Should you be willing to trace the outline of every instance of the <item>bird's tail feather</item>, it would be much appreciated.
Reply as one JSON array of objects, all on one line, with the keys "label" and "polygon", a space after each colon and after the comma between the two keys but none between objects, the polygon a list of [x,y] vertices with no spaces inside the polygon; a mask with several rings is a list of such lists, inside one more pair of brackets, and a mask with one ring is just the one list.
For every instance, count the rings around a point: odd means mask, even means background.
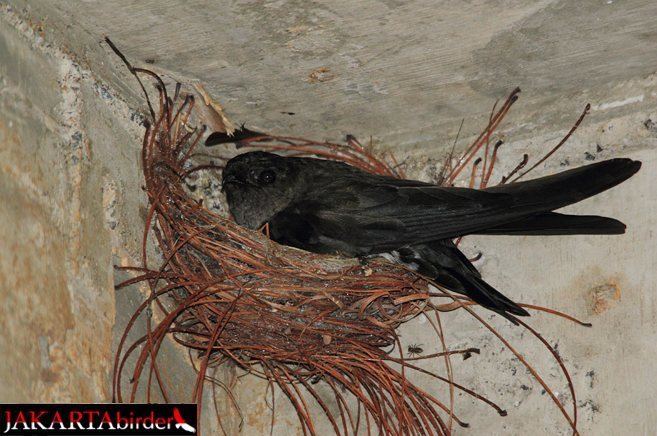
[{"label": "bird's tail feather", "polygon": [[626,180],[638,171],[641,166],[641,162],[625,158],[618,158],[576,168],[548,176],[522,182],[513,183],[487,188],[486,191],[491,192],[508,194],[513,196],[514,207],[526,210],[528,215],[550,211],[575,203],[611,188]]},{"label": "bird's tail feather", "polygon": [[465,295],[481,306],[500,314],[515,324],[518,324],[512,315],[523,316],[530,316],[527,311],[502,294],[482,279],[478,271],[451,241],[443,240],[419,246],[410,247],[400,252],[402,262],[416,265],[419,273],[431,278],[437,284],[451,291]]},{"label": "bird's tail feather", "polygon": [[[612,159],[541,178],[489,188],[484,191],[511,196],[508,215],[516,217],[510,221],[478,232],[484,234],[610,234],[616,234],[625,232],[625,224],[607,217],[562,215],[551,211],[585,199],[613,187],[627,179],[639,170],[641,163],[630,159]],[[433,279],[436,283],[452,291],[466,295],[480,305],[498,313],[517,325],[514,315],[529,316],[528,312],[484,281],[471,263],[451,241],[442,239],[429,243],[407,247],[399,251],[401,261],[412,265],[422,274]]]},{"label": "bird's tail feather", "polygon": [[603,234],[612,235],[625,233],[626,228],[625,224],[615,219],[606,217],[591,215],[568,215],[552,212],[548,212],[525,218],[521,220],[486,229],[476,232],[476,234],[497,235],[567,235],[590,234]]},{"label": "bird's tail feather", "polygon": [[[461,274],[456,271],[449,271],[450,275],[458,280],[462,286],[463,293],[480,305],[497,313],[508,319],[518,326],[518,322],[509,314],[520,316],[529,316],[528,312],[517,304],[502,294],[478,276],[471,274]],[[456,288],[452,290],[459,292]]]}]

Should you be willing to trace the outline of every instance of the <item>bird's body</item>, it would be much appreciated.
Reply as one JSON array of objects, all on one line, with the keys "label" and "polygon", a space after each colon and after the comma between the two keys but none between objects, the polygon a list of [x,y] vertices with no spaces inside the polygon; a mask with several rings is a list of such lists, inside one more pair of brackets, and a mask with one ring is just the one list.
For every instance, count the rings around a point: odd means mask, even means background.
[{"label": "bird's body", "polygon": [[627,159],[614,159],[570,170],[547,177],[480,190],[439,186],[426,183],[371,174],[340,162],[312,158],[286,157],[264,152],[249,152],[231,159],[224,170],[222,183],[231,213],[239,224],[254,229],[268,223],[271,238],[279,243],[318,253],[339,254],[352,257],[361,257],[386,253],[450,290],[465,294],[478,303],[513,320],[507,313],[527,316],[527,312],[484,281],[476,269],[452,242],[453,238],[469,234],[616,234],[624,233],[625,225],[616,220],[606,217],[561,215],[552,211],[597,194],[622,182],[638,171],[641,163]]}]

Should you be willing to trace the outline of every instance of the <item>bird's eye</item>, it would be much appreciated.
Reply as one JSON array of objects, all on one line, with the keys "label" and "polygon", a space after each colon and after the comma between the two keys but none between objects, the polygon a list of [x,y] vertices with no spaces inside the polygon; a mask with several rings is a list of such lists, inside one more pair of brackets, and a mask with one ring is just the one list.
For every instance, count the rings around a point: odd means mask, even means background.
[{"label": "bird's eye", "polygon": [[263,170],[258,176],[258,182],[261,184],[270,184],[274,182],[276,178],[276,174],[271,170]]}]

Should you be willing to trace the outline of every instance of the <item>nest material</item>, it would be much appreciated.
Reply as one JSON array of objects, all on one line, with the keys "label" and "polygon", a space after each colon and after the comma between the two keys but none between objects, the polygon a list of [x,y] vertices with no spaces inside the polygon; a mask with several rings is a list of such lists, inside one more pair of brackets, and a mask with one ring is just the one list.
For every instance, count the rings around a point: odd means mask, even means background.
[{"label": "nest material", "polygon": [[153,301],[166,294],[175,302],[173,309],[164,303],[165,319],[152,333],[151,341],[158,344],[165,332],[174,332],[176,340],[188,347],[206,352],[205,366],[220,364],[227,358],[277,383],[291,399],[308,431],[314,434],[313,421],[297,384],[314,394],[311,380],[321,378],[331,386],[345,415],[342,419],[333,416],[323,401],[317,397],[339,434],[357,426],[357,418],[349,414],[342,391],[346,389],[358,398],[372,421],[372,433],[401,434],[415,429],[440,434],[447,433],[447,427],[437,410],[449,410],[442,403],[408,381],[401,372],[392,368],[387,362],[395,359],[381,349],[400,344],[394,330],[402,323],[423,312],[428,301],[427,283],[402,266],[377,259],[363,266],[352,260],[312,254],[274,243],[261,233],[240,227],[232,221],[213,214],[192,198],[184,188],[183,181],[192,170],[186,170],[186,162],[203,133],[190,133],[184,128],[194,103],[188,98],[177,108],[162,96],[162,109],[154,125],[147,129],[142,156],[147,190],[151,206],[147,219],[149,229],[152,222],[158,244],[166,261],[158,269],[130,281],[149,280],[153,290]]},{"label": "nest material", "polygon": [[[207,368],[229,361],[278,385],[294,405],[305,433],[317,434],[308,398],[313,398],[328,418],[336,434],[357,433],[363,426],[369,434],[451,434],[453,422],[466,426],[453,412],[454,389],[460,390],[494,407],[502,416],[506,413],[491,401],[452,381],[449,355],[478,350],[447,350],[443,339],[440,312],[464,308],[499,337],[532,372],[553,399],[576,433],[576,407],[571,417],[536,372],[503,338],[469,308],[472,302],[444,291],[430,292],[427,280],[399,265],[376,259],[363,265],[353,260],[309,253],[274,243],[261,232],[251,231],[209,211],[186,191],[183,181],[193,173],[213,166],[191,164],[195,149],[205,132],[189,126],[195,103],[191,95],[181,96],[179,85],[171,99],[157,74],[133,67],[123,58],[132,72],[150,75],[157,83],[159,103],[157,113],[150,104],[152,121],[147,127],[143,142],[142,161],[149,204],[142,249],[143,263],[138,276],[118,286],[147,281],[151,290],[150,297],[139,307],[127,327],[117,352],[114,378],[115,400],[123,402],[121,377],[128,357],[142,344],[132,375],[129,401],[134,401],[140,379],[147,367],[149,402],[151,385],[156,382],[166,402],[170,399],[156,356],[167,333],[188,348],[200,351],[199,375],[191,399],[200,404]],[[243,140],[240,145],[338,159],[375,173],[402,177],[394,161],[388,164],[350,137],[345,145],[313,142],[297,138],[255,135]],[[480,186],[488,184],[499,143],[490,146],[490,137],[516,99],[517,90],[492,117],[486,129],[452,167],[450,159],[442,176],[445,183],[450,185],[481,149],[486,157],[474,161],[471,186],[479,164],[481,169]],[[425,313],[443,345],[444,353],[405,359],[395,329],[403,322]],[[421,371],[447,383],[451,393],[448,406],[406,379],[408,371]],[[139,316],[156,304],[164,315],[155,326],[148,318],[146,335],[126,348],[126,336]],[[448,376],[431,373],[414,365],[414,360],[428,357],[445,359]],[[146,254],[147,238],[152,230],[164,260],[158,268],[149,267]],[[338,409],[329,407],[313,385],[321,379],[333,392]],[[539,336],[560,364],[575,396],[568,374],[555,351]],[[347,393],[358,401],[357,411],[348,406]],[[506,181],[527,163],[526,156]]]}]

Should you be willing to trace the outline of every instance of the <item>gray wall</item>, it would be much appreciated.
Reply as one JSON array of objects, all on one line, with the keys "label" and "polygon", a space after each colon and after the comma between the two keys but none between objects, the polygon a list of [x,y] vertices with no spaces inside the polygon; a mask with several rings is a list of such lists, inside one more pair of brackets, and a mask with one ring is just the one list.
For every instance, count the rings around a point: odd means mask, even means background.
[{"label": "gray wall", "polygon": [[[348,132],[406,159],[409,175],[429,180],[453,140],[462,118],[466,121],[457,147],[463,148],[485,123],[494,101],[520,85],[523,94],[501,129],[506,142],[494,180],[498,180],[526,152],[536,158],[559,140],[589,101],[594,109],[569,144],[534,174],[545,174],[609,157],[626,156],[645,161],[640,173],[624,185],[573,207],[569,211],[615,216],[629,225],[625,236],[533,237],[470,237],[464,243],[466,253],[484,252],[478,265],[487,280],[516,300],[560,309],[594,323],[590,330],[541,314],[530,320],[557,348],[574,376],[584,434],[652,434],[657,425],[655,369],[657,326],[654,172],[657,166],[657,4],[653,1],[398,1],[390,0],[352,2],[66,1],[0,2],[0,237],[4,249],[0,259],[0,350],[0,401],[110,401],[110,370],[117,336],[145,289],[137,287],[114,292],[113,285],[126,276],[114,272],[112,265],[137,263],[145,203],[138,161],[141,131],[133,113],[144,107],[131,77],[100,41],[108,34],[137,65],[148,62],[167,77],[202,83],[225,106],[232,120],[272,132],[339,141]],[[491,397],[510,412],[506,419],[464,397],[457,397],[457,413],[473,427],[458,434],[567,434],[569,429],[538,384],[500,343],[461,313],[443,317],[452,346],[479,346],[483,353],[457,365],[457,380]],[[531,336],[485,314],[530,359],[567,405],[571,398],[552,358]],[[246,419],[244,434],[268,432],[269,411],[264,401],[265,384],[246,376],[233,388]],[[192,373],[183,350],[170,346],[165,358],[179,401],[187,400]],[[426,353],[438,346],[427,323],[418,319],[401,328],[404,343],[422,343]],[[296,415],[279,396],[275,434],[296,433]],[[229,431],[236,431],[238,419],[223,397],[219,404]],[[419,377],[415,382],[444,399],[445,386]],[[208,409],[207,425],[216,432],[212,410]],[[426,368],[441,369],[440,362],[426,362]],[[230,380],[230,368],[218,375]]]}]

